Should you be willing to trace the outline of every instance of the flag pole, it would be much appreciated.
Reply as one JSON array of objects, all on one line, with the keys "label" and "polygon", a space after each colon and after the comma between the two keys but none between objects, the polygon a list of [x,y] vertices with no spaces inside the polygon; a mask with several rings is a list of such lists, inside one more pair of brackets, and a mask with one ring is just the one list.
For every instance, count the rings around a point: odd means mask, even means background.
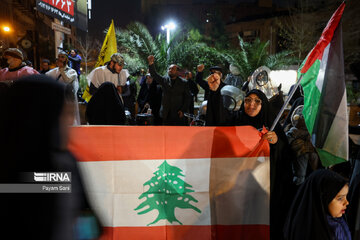
[{"label": "flag pole", "polygon": [[300,84],[300,83],[302,79],[303,75],[302,74],[296,83],[296,84],[293,88],[291,92],[289,93],[288,97],[285,102],[277,116],[274,121],[269,131],[273,131],[276,125],[280,119],[286,107],[290,101],[296,90]]}]

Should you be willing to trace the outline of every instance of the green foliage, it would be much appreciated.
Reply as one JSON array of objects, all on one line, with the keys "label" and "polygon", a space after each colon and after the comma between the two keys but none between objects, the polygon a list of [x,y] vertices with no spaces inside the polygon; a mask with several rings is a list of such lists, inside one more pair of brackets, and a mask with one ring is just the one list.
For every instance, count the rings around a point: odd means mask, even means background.
[{"label": "green foliage", "polygon": [[142,68],[143,69],[147,69],[147,63],[142,59],[138,57],[132,57],[127,53],[122,53],[123,56],[126,64],[125,67],[129,71],[130,75],[135,75],[135,74],[140,72]]},{"label": "green foliage", "polygon": [[[170,43],[168,44],[163,34],[160,34],[153,38],[145,26],[140,23],[136,22],[128,25],[125,30],[116,31],[117,40],[122,53],[126,55],[127,62],[129,62],[129,70],[132,71],[135,69],[146,68],[147,64],[147,57],[150,55],[154,55],[155,59],[155,67],[160,74],[165,74],[167,69],[170,64],[177,64],[181,67],[190,70],[195,70],[198,64],[204,64],[208,67],[215,65],[222,65],[226,61],[222,54],[217,49],[210,47],[202,41],[205,40],[198,30],[192,29],[185,34],[179,30],[171,35]],[[136,59],[138,60],[131,60],[131,58]]]},{"label": "green foliage", "polygon": [[189,194],[190,192],[194,192],[194,190],[190,189],[192,186],[179,177],[184,177],[180,168],[168,164],[166,160],[158,167],[159,170],[155,172],[153,177],[148,181],[144,183],[144,186],[149,186],[148,190],[140,195],[139,199],[147,198],[138,207],[134,209],[135,211],[145,209],[137,213],[140,215],[147,213],[153,210],[158,210],[158,216],[154,221],[148,224],[148,226],[154,224],[162,219],[167,219],[170,223],[177,222],[183,224],[175,217],[175,209],[176,207],[184,209],[192,209],[200,213],[201,211],[189,202],[199,202],[194,197]]},{"label": "green foliage", "polygon": [[349,85],[350,84],[346,85],[347,97],[347,102],[353,104],[358,104],[359,102],[360,96],[360,92],[355,90],[351,84]]},{"label": "green foliage", "polygon": [[267,66],[272,70],[279,69],[285,66],[290,65],[296,62],[296,59],[292,56],[290,51],[284,51],[279,53],[273,54],[269,54],[268,51],[269,41],[265,42],[261,42],[258,37],[254,42],[244,42],[242,38],[239,35],[239,40],[240,50],[228,50],[223,52],[223,57],[230,63],[236,66],[240,70],[240,75],[243,79],[247,79],[258,67],[263,66]]},{"label": "green foliage", "polygon": [[80,76],[79,82],[79,86],[81,90],[81,92],[84,92],[86,88],[88,85],[88,84],[87,80],[86,75],[82,74]]}]

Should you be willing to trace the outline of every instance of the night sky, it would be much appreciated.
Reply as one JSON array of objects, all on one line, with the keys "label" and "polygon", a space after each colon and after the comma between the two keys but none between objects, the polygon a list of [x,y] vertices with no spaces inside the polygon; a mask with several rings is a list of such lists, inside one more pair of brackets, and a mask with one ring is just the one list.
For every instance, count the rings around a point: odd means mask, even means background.
[{"label": "night sky", "polygon": [[104,29],[108,28],[111,22],[111,19],[113,19],[116,28],[123,28],[129,23],[133,21],[141,21],[141,0],[120,1],[116,0],[92,0],[92,17],[88,23],[88,32],[90,36],[94,36],[100,40],[103,40],[104,37],[103,32]]},{"label": "night sky", "polygon": [[[141,0],[121,0],[123,1],[115,0],[92,0],[92,5],[91,18],[88,23],[88,31],[89,35],[97,38],[102,41],[104,37],[103,31],[108,28],[111,22],[111,19],[114,19],[115,27],[118,28],[124,28],[129,23],[134,21],[138,21],[142,22],[141,9]],[[228,3],[256,3],[258,0],[227,0]],[[288,4],[288,2],[292,2],[294,0],[273,0],[273,4],[275,4],[279,6]],[[214,0],[194,0],[194,3],[212,3],[217,2]]]}]

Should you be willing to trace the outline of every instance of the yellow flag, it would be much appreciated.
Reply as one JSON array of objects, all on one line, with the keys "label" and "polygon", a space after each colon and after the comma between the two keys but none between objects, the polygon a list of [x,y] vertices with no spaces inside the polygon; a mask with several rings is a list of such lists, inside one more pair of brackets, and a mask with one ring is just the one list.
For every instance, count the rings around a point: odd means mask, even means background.
[{"label": "yellow flag", "polygon": [[103,66],[106,62],[110,61],[111,55],[117,52],[117,46],[115,34],[115,29],[113,20],[112,20],[104,41],[95,67]]},{"label": "yellow flag", "polygon": [[83,99],[87,102],[89,102],[92,97],[92,96],[89,91],[89,86],[87,86],[82,96]]}]

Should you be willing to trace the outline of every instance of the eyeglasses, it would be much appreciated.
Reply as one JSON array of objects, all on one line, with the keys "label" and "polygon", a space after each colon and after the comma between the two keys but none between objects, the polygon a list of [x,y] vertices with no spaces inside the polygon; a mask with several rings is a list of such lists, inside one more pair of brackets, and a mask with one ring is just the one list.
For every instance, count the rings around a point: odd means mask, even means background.
[{"label": "eyeglasses", "polygon": [[244,100],[245,103],[248,104],[252,104],[250,103],[254,102],[256,106],[261,105],[262,102],[261,99],[256,99],[258,98],[254,99],[256,98],[246,97]]}]

